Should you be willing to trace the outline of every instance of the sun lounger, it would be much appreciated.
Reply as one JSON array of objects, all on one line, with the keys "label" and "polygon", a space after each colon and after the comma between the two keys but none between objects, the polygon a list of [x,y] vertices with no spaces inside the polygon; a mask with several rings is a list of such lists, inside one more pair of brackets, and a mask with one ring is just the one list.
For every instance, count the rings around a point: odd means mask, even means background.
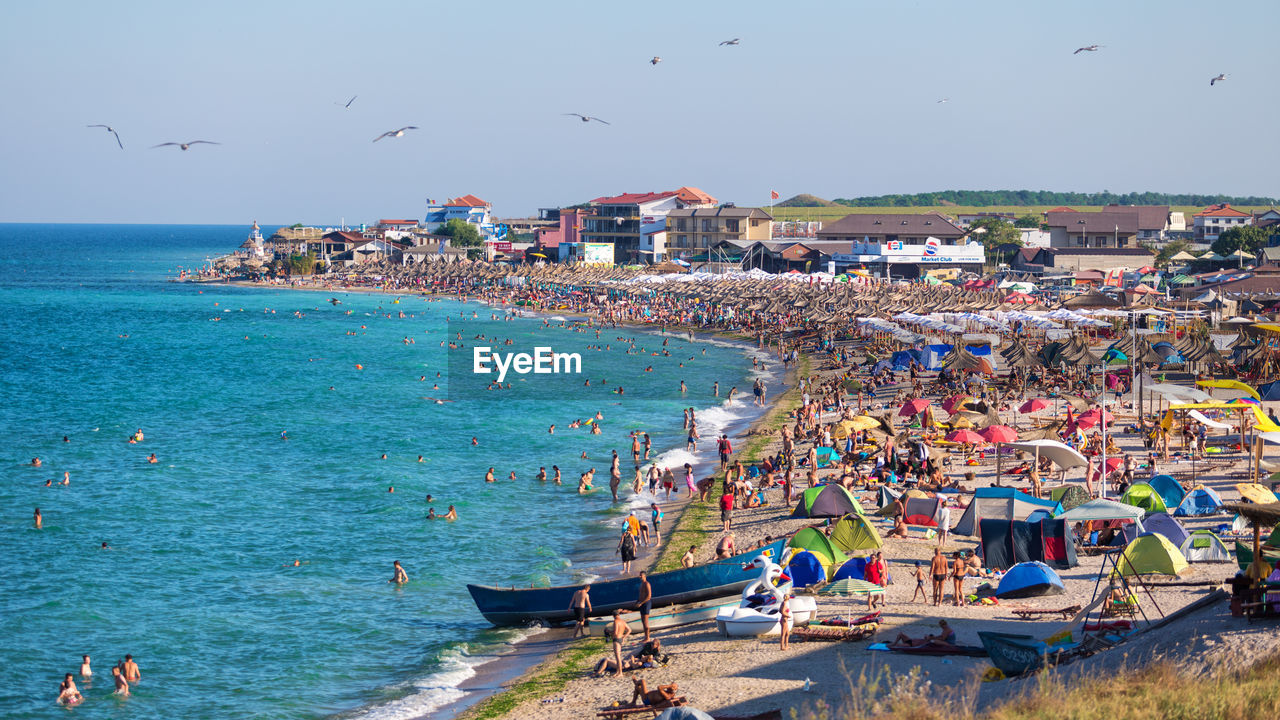
[{"label": "sun lounger", "polygon": [[671,707],[678,707],[687,704],[687,699],[684,695],[672,700],[670,704],[665,704],[661,706],[642,705],[632,706],[623,706],[615,708],[608,708],[597,712],[597,716],[603,718],[621,718],[647,714],[653,717],[657,717],[663,711]]},{"label": "sun lounger", "polygon": [[1011,608],[1011,612],[1020,618],[1026,620],[1034,619],[1039,616],[1049,616],[1058,615],[1064,620],[1069,619],[1081,610],[1081,606],[1076,605],[1053,609],[1031,608]]},{"label": "sun lounger", "polygon": [[815,641],[846,642],[860,640],[873,636],[878,629],[878,625],[873,624],[845,628],[829,626],[812,626],[801,628],[794,628],[791,632],[791,638],[801,641]]},{"label": "sun lounger", "polygon": [[713,720],[782,720],[782,714],[781,710],[775,709],[749,716],[741,716],[713,715]]},{"label": "sun lounger", "polygon": [[933,656],[962,655],[974,657],[987,657],[987,650],[981,646],[966,646],[942,647],[934,645],[927,645],[918,647],[894,645],[888,645],[887,649],[891,651],[909,654]]}]

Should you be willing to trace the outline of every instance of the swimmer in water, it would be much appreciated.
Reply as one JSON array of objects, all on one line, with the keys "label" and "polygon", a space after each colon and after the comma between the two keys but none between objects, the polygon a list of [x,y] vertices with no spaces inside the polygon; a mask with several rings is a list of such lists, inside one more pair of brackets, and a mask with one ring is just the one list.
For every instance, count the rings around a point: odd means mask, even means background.
[{"label": "swimmer in water", "polygon": [[83,679],[88,679],[92,677],[92,672],[90,660],[90,655],[82,655],[82,663],[80,667],[80,674]]},{"label": "swimmer in water", "polygon": [[457,511],[453,505],[449,505],[447,513],[444,517],[448,520],[456,520],[458,517]]},{"label": "swimmer in water", "polygon": [[431,494],[427,494],[426,499],[427,502],[429,503],[433,501],[433,497]]},{"label": "swimmer in water", "polygon": [[394,576],[389,582],[396,585],[401,585],[408,582],[408,577],[398,560],[393,562],[394,570]]},{"label": "swimmer in water", "polygon": [[148,463],[153,464],[157,464],[158,460],[154,452],[148,456]]},{"label": "swimmer in water", "polygon": [[472,446],[478,446],[478,438],[473,436],[471,443]]},{"label": "swimmer in water", "polygon": [[39,467],[43,464],[39,457],[34,457],[31,462],[30,465],[34,467]]},{"label": "swimmer in water", "polygon": [[64,476],[63,480],[61,484],[65,486],[70,484],[69,475],[69,471],[64,471]]},{"label": "swimmer in water", "polygon": [[394,493],[394,488],[393,486],[388,488],[388,493]]},{"label": "swimmer in water", "polygon": [[494,469],[493,467],[489,467],[485,475],[485,483],[491,483],[495,482]]},{"label": "swimmer in water", "polygon": [[419,455],[417,459],[417,462],[424,462],[424,459],[422,455]]},{"label": "swimmer in water", "polygon": [[435,512],[434,507],[430,507],[426,519],[436,519],[437,517]]},{"label": "swimmer in water", "polygon": [[34,525],[36,529],[42,529],[42,516],[39,508],[35,508],[34,513]]}]

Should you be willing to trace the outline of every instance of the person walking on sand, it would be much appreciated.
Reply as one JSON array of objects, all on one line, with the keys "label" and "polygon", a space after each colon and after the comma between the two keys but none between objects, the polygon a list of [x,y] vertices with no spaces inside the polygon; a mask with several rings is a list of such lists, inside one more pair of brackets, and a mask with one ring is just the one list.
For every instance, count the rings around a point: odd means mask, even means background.
[{"label": "person walking on sand", "polygon": [[657,503],[651,503],[651,521],[655,546],[661,543],[660,525],[663,518],[663,513]]},{"label": "person walking on sand", "polygon": [[724,532],[728,533],[731,528],[731,521],[734,504],[734,495],[732,489],[726,489],[719,502],[721,514],[721,519]]},{"label": "person walking on sand", "polygon": [[944,591],[944,583],[947,575],[948,565],[943,555],[940,547],[935,547],[934,555],[931,561],[930,570],[932,584],[933,606],[940,606]]},{"label": "person walking on sand", "polygon": [[641,570],[638,575],[640,583],[637,602],[637,608],[640,613],[644,635],[644,642],[648,643],[650,639],[649,617],[652,607],[652,589],[650,584],[647,579],[647,573]]},{"label": "person walking on sand", "polygon": [[631,633],[628,623],[623,620],[620,608],[613,611],[613,619],[611,627],[612,635],[612,650],[617,670],[613,677],[621,677],[623,666],[622,653],[623,641]]},{"label": "person walking on sand", "polygon": [[916,587],[910,602],[914,603],[918,595],[922,602],[928,602],[928,596],[924,586],[925,578],[925,572],[920,561],[916,561],[914,567],[914,576],[917,582]]},{"label": "person walking on sand", "polygon": [[722,434],[717,443],[720,465],[720,470],[723,472],[728,465],[731,453],[733,452],[732,445],[726,434]]},{"label": "person walking on sand", "polygon": [[681,564],[682,568],[688,568],[693,567],[696,563],[695,552],[697,549],[697,545],[690,545],[688,549],[681,559]]},{"label": "person walking on sand", "polygon": [[954,606],[963,606],[963,581],[968,572],[967,565],[961,556],[961,552],[957,551],[953,554],[952,572],[952,576],[954,587]]},{"label": "person walking on sand", "polygon": [[587,584],[575,592],[571,599],[570,610],[574,615],[576,623],[572,637],[587,636],[587,619],[592,610],[589,594],[591,585]]},{"label": "person walking on sand", "polygon": [[617,546],[616,551],[621,556],[622,566],[622,573],[626,574],[630,572],[631,564],[635,559],[636,555],[636,538],[628,528],[624,528]]}]

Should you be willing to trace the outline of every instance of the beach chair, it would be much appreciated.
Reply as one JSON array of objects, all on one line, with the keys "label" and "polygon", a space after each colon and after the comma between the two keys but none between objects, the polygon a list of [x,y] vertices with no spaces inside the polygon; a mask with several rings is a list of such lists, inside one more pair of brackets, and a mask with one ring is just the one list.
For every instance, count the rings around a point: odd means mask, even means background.
[{"label": "beach chair", "polygon": [[1039,616],[1049,616],[1058,615],[1064,620],[1069,619],[1081,610],[1081,606],[1077,605],[1073,605],[1065,607],[1053,609],[1018,607],[1020,608],[1010,608],[1012,613],[1022,619],[1027,620],[1034,619]]}]

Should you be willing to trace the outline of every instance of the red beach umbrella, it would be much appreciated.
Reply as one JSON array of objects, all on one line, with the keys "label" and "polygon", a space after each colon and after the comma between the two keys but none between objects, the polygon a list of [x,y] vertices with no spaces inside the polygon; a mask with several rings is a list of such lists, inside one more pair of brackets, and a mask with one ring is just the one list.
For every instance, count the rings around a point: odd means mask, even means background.
[{"label": "red beach umbrella", "polygon": [[944,400],[941,407],[949,414],[954,414],[959,408],[972,399],[971,395],[962,394],[958,394]]},{"label": "red beach umbrella", "polygon": [[1117,457],[1107,458],[1106,464],[1107,472],[1108,474],[1116,471],[1122,462],[1122,458]]},{"label": "red beach umbrella", "polygon": [[968,429],[961,429],[954,431],[947,435],[945,439],[951,442],[976,445],[985,443],[986,441],[983,436]]},{"label": "red beach umbrella", "polygon": [[992,425],[982,430],[978,433],[982,438],[989,442],[996,443],[1016,442],[1018,438],[1018,433],[1013,429],[1007,426],[1001,425]]},{"label": "red beach umbrella", "polygon": [[1108,425],[1114,422],[1115,418],[1110,412],[1102,411],[1095,408],[1080,415],[1077,421],[1078,425],[1087,429],[1097,425],[1100,421]]},{"label": "red beach umbrella", "polygon": [[928,407],[929,402],[922,398],[917,398],[904,404],[901,409],[899,415],[905,417],[910,417],[918,414]]},{"label": "red beach umbrella", "polygon": [[1038,398],[1032,398],[1023,403],[1019,409],[1019,413],[1026,414],[1038,411],[1049,407],[1048,401]]}]

